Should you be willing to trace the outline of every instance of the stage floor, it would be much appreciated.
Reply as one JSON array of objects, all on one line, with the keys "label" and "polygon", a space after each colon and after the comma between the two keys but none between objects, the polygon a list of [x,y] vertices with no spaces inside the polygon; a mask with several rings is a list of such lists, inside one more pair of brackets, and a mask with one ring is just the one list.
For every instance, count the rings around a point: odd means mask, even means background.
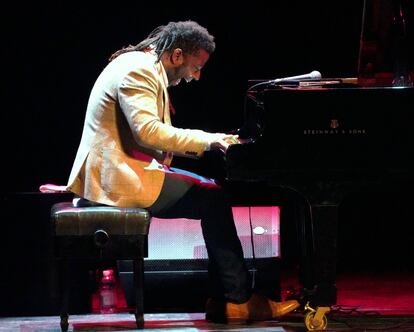
[{"label": "stage floor", "polygon": [[[371,272],[347,273],[340,273],[337,278],[338,296],[337,303],[326,316],[328,321],[328,331],[398,331],[414,331],[414,272],[379,272],[369,271]],[[209,331],[275,331],[298,332],[307,331],[304,322],[304,313],[300,311],[291,313],[278,321],[256,322],[244,325],[207,323],[204,319],[204,313],[145,313],[145,329],[152,331],[181,331],[186,332]],[[99,314],[69,315],[69,331],[137,331],[133,315],[124,312],[115,314]],[[43,317],[6,317],[0,318],[0,332],[7,331],[37,332],[46,331],[60,331],[59,316],[45,316]],[[284,274],[282,278],[282,290],[294,286],[296,282],[294,275]]]},{"label": "stage floor", "polygon": [[[155,331],[181,331],[186,332],[209,331],[264,331],[297,332],[307,331],[302,314],[294,313],[284,317],[281,321],[256,322],[244,325],[228,324],[216,324],[205,322],[203,313],[174,313],[170,314],[145,314],[145,330]],[[414,315],[377,315],[361,312],[357,314],[329,313],[328,318],[328,331],[414,331]],[[70,322],[69,331],[137,331],[133,315],[125,313],[107,314],[74,315],[70,316]],[[16,331],[29,332],[52,331],[60,331],[59,317],[34,317],[0,318],[0,330],[9,332]]]}]

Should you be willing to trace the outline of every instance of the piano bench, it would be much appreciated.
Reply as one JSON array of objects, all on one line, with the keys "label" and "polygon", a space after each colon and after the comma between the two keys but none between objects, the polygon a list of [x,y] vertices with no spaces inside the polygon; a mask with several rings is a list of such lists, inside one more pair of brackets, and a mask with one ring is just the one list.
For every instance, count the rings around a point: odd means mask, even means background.
[{"label": "piano bench", "polygon": [[137,328],[142,329],[144,325],[143,291],[144,271],[144,258],[148,256],[148,235],[151,218],[150,214],[146,209],[138,208],[122,208],[99,205],[92,206],[74,207],[72,202],[61,202],[53,205],[51,209],[52,233],[54,244],[54,260],[58,263],[59,285],[59,292],[61,296],[60,326],[62,331],[68,331],[69,321],[70,276],[69,261],[84,260],[98,261],[109,260],[120,260],[127,259],[133,261],[134,269],[134,286],[136,306],[134,311]]}]

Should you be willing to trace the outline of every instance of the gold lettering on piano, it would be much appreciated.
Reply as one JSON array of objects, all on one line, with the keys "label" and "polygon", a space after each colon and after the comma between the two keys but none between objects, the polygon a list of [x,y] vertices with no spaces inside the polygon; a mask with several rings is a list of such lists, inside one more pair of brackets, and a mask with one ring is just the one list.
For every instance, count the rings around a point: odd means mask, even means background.
[{"label": "gold lettering on piano", "polygon": [[358,135],[362,134],[366,134],[366,133],[365,129],[350,129],[349,132],[349,134]]},{"label": "gold lettering on piano", "polygon": [[304,129],[303,134],[306,135],[315,135],[313,136],[320,135],[353,135],[351,136],[360,135],[366,135],[367,133],[366,129],[364,128],[339,128],[340,126],[339,120],[335,118],[333,118],[329,120],[329,128],[323,129]]},{"label": "gold lettering on piano", "polygon": [[339,121],[336,119],[331,119],[330,124],[330,128],[335,129],[337,129],[339,126]]},{"label": "gold lettering on piano", "polygon": [[304,131],[304,135],[327,135],[338,134],[339,132],[338,130],[334,129],[305,129]]},{"label": "gold lettering on piano", "polygon": [[304,129],[302,134],[307,135],[366,135],[367,133],[366,129],[364,128],[358,129],[353,129]]}]

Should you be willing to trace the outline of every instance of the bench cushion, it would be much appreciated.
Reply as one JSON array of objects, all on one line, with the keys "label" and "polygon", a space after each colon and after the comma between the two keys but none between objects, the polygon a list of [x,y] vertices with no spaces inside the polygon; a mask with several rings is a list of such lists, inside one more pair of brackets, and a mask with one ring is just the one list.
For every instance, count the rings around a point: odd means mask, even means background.
[{"label": "bench cushion", "polygon": [[115,235],[147,235],[149,231],[150,219],[150,215],[147,210],[140,208],[125,208],[105,206],[74,207],[71,202],[62,202],[54,205],[51,210],[51,216],[54,223],[54,231],[56,236],[76,236],[93,235],[97,229],[104,229],[108,234]]}]

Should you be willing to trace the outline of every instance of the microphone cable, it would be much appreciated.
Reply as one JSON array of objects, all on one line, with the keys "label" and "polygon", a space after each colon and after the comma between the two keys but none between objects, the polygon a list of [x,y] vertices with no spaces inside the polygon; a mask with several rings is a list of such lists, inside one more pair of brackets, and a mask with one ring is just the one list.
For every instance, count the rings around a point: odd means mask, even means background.
[{"label": "microphone cable", "polygon": [[249,206],[248,209],[248,214],[250,230],[250,236],[252,251],[252,288],[256,287],[255,286],[256,281],[257,265],[255,251],[254,238],[254,234],[252,222],[251,213],[251,206]]}]

